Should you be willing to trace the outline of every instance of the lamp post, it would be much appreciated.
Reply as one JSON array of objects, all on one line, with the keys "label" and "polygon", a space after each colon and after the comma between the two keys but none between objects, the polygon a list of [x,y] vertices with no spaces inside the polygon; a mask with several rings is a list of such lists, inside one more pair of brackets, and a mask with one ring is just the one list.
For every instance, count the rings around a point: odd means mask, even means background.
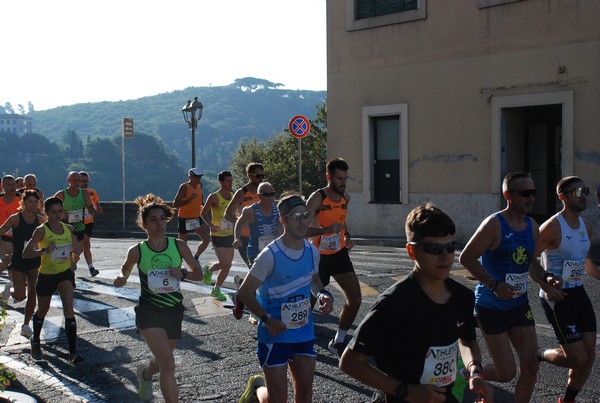
[{"label": "lamp post", "polygon": [[188,100],[187,102],[181,110],[182,111],[185,122],[188,123],[190,129],[192,133],[192,141],[191,145],[192,149],[192,168],[196,166],[196,154],[195,135],[195,131],[197,127],[198,123],[202,116],[203,108],[203,104],[197,99],[199,98],[195,96],[194,101]]}]

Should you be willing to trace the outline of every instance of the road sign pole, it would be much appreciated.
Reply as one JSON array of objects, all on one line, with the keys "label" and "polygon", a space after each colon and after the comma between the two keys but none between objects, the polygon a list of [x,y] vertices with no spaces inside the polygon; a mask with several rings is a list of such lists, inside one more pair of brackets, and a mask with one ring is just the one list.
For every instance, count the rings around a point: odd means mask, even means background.
[{"label": "road sign pole", "polygon": [[299,192],[301,196],[302,194],[302,171],[301,152],[301,139],[299,138],[297,139],[298,143],[298,168],[299,188]]}]

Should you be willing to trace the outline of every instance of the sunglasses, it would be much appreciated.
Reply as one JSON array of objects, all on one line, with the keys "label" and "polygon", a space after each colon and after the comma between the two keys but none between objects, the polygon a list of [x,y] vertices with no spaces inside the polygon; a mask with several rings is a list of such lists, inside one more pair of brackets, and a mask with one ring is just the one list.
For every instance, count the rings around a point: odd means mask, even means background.
[{"label": "sunglasses", "polygon": [[267,192],[263,193],[260,193],[258,194],[266,197],[273,197],[275,196],[275,192]]},{"label": "sunglasses", "polygon": [[456,249],[457,245],[457,241],[453,241],[445,244],[438,243],[418,242],[409,242],[410,245],[417,246],[421,248],[425,253],[432,255],[441,255],[445,251],[449,254],[454,253]]},{"label": "sunglasses", "polygon": [[524,198],[525,198],[536,195],[536,189],[527,189],[523,190],[514,190],[510,192],[515,193]]},{"label": "sunglasses", "polygon": [[290,213],[284,216],[284,218],[288,218],[291,220],[309,219],[310,217],[310,212],[306,211],[307,212],[298,212]]},{"label": "sunglasses", "polygon": [[250,174],[253,176],[258,179],[264,179],[265,175],[266,174]]},{"label": "sunglasses", "polygon": [[583,196],[588,196],[590,193],[589,187],[579,187],[569,192],[572,193],[575,197],[579,198]]}]

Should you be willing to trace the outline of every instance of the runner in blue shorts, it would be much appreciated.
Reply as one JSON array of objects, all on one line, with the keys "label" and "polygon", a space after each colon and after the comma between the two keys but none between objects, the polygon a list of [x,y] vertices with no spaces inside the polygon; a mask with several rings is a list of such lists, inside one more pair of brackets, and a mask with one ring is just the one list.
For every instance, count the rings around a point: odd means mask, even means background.
[{"label": "runner in blue shorts", "polygon": [[252,376],[239,402],[249,402],[288,401],[287,372],[289,367],[293,380],[295,402],[312,402],[312,389],[316,355],[314,349],[314,326],[311,305],[311,294],[315,295],[319,303],[319,310],[326,315],[333,310],[333,299],[330,293],[324,290],[318,275],[319,251],[304,239],[311,216],[302,198],[296,194],[284,194],[277,206],[284,231],[283,235],[269,244],[259,254],[240,288],[238,296],[251,312],[261,319],[257,329],[258,337],[258,357],[265,376]]}]

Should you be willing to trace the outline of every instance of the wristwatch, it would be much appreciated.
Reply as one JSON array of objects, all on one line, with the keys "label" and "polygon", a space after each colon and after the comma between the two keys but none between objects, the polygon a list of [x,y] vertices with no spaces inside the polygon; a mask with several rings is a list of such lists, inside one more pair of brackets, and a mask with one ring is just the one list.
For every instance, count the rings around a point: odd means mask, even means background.
[{"label": "wristwatch", "polygon": [[264,323],[262,324],[267,324],[265,323],[269,320],[269,316],[270,315],[266,314],[262,316],[261,317],[261,321]]},{"label": "wristwatch", "polygon": [[400,385],[396,388],[395,395],[397,397],[403,399],[408,395],[408,385],[403,381],[401,381]]}]

